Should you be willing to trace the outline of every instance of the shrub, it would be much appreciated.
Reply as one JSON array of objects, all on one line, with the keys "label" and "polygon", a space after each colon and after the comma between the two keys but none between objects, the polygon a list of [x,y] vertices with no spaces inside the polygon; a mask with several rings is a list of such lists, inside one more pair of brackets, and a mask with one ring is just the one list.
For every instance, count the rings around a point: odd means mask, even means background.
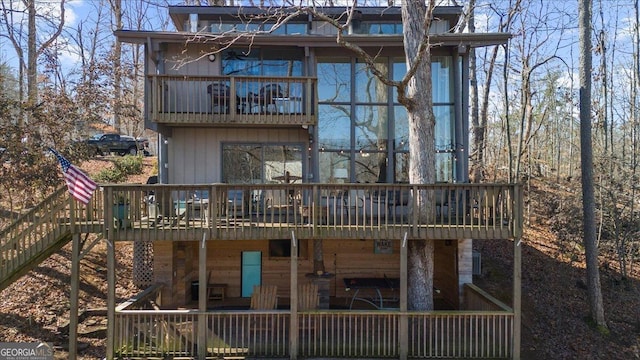
[{"label": "shrub", "polygon": [[127,176],[135,174],[141,174],[143,170],[143,164],[142,157],[138,156],[125,156],[115,160],[113,166],[102,170],[95,177],[95,181],[106,183],[118,183],[126,180]]},{"label": "shrub", "polygon": [[139,174],[143,173],[143,161],[141,156],[126,156],[116,159],[114,164],[115,168],[119,170],[126,175]]}]

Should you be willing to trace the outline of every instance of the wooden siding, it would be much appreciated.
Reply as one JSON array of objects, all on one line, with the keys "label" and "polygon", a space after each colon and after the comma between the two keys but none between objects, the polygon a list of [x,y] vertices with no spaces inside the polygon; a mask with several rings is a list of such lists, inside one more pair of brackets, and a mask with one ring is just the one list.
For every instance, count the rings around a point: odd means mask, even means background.
[{"label": "wooden siding", "polygon": [[[345,289],[343,279],[355,277],[399,277],[400,257],[399,240],[392,240],[392,253],[388,254],[375,253],[375,240],[324,240],[323,247],[325,270],[335,276],[330,279],[330,297],[347,298],[353,294]],[[278,297],[290,298],[290,257],[269,257],[269,241],[209,241],[207,245],[207,274],[211,273],[210,282],[227,284],[226,297],[241,297],[241,255],[243,251],[260,251],[262,255],[262,284],[278,286]],[[163,241],[155,243],[154,254],[156,258],[156,266],[161,266],[155,277],[155,283],[165,284],[162,295],[173,294],[172,303],[168,304],[163,303],[163,307],[181,305],[180,299],[185,299],[187,304],[191,298],[190,283],[198,280],[198,267],[197,263],[199,246],[199,242],[175,242],[173,248]],[[436,297],[445,298],[450,304],[457,304],[458,288],[458,277],[456,273],[456,242],[446,246],[443,242],[436,242],[434,274],[434,284],[442,293]],[[313,272],[312,240],[300,239],[301,253],[298,259],[298,285],[309,283],[307,275]],[[172,264],[172,272],[166,265]]]},{"label": "wooden siding", "polygon": [[221,182],[222,156],[222,143],[228,142],[247,143],[253,142],[287,144],[303,144],[306,150],[309,137],[308,131],[301,128],[273,129],[235,128],[175,128],[168,145],[169,153],[169,182],[180,184],[199,184]]},{"label": "wooden siding", "polygon": [[220,75],[221,63],[221,55],[218,55],[214,62],[209,61],[208,57],[201,55],[212,51],[211,47],[205,44],[189,43],[189,51],[185,52],[183,43],[168,43],[166,52],[165,53],[167,57],[164,61],[165,74],[170,75],[201,76],[216,75]]}]

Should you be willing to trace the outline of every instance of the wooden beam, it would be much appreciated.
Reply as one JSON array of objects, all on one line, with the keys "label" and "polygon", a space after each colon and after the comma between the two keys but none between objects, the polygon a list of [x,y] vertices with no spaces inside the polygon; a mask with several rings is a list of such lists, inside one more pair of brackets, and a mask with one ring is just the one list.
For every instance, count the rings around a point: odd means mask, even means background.
[{"label": "wooden beam", "polygon": [[[105,229],[103,233],[107,233],[107,286],[107,330],[106,353],[107,360],[114,360],[115,330],[115,316],[116,296],[115,292],[116,280],[116,270],[115,247],[115,243],[113,239],[113,209],[110,205],[105,208]],[[109,187],[104,193],[104,204],[111,204],[107,201],[112,199],[114,189]]]},{"label": "wooden beam", "polygon": [[72,238],[71,278],[70,301],[69,328],[69,353],[68,355],[70,360],[75,360],[77,357],[77,343],[79,314],[79,274],[80,260],[79,256],[80,248],[80,233],[73,233]]},{"label": "wooden beam", "polygon": [[408,241],[407,239],[408,235],[406,232],[400,245],[400,311],[401,313],[399,321],[399,334],[398,334],[400,343],[399,350],[399,359],[404,360],[408,358],[408,314],[407,312],[408,308],[407,304],[408,276],[408,261],[407,257],[408,255]]},{"label": "wooden beam", "polygon": [[290,359],[297,359],[298,351],[298,337],[299,333],[298,328],[298,272],[297,266],[298,262],[298,247],[297,240],[293,231],[291,233],[291,244],[290,271],[291,275],[290,286],[290,326],[289,347]]},{"label": "wooden beam", "polygon": [[199,253],[198,280],[199,289],[198,290],[198,301],[199,305],[197,342],[198,359],[202,360],[206,359],[207,351],[206,343],[207,327],[206,321],[207,301],[208,301],[207,292],[208,281],[207,276],[207,233],[203,231],[203,233],[198,252]]},{"label": "wooden beam", "polygon": [[514,249],[513,288],[513,310],[514,314],[513,345],[513,354],[512,359],[516,360],[520,360],[521,334],[521,320],[522,316],[521,311],[521,266],[522,262],[521,245],[521,239],[517,237],[514,241]]}]

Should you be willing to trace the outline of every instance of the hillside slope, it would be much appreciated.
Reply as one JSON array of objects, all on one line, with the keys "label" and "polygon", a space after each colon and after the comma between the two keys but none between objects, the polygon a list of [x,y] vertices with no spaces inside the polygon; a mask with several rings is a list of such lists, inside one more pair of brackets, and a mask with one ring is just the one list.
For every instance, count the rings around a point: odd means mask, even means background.
[{"label": "hillside slope", "polygon": [[[525,203],[529,204],[530,224],[526,224],[522,244],[522,306],[523,310],[522,339],[522,359],[640,359],[640,266],[634,265],[631,278],[623,280],[616,268],[616,263],[601,254],[601,281],[606,318],[610,333],[606,335],[599,332],[588,321],[589,312],[584,253],[581,241],[581,222],[578,198],[574,194],[581,192],[578,188],[569,189],[570,183],[563,187],[555,184],[536,182],[525,196]],[[511,303],[513,243],[501,241],[476,241],[474,245],[482,254],[483,274],[474,281],[509,304]]]}]

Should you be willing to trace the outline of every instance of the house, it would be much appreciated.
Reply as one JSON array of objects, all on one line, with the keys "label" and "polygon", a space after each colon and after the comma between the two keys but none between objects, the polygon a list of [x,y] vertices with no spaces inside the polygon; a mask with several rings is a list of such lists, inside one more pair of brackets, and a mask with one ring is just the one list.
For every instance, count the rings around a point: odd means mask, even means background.
[{"label": "house", "polygon": [[[181,6],[168,8],[177,32],[116,31],[120,41],[146,45],[146,127],[160,133],[159,174],[161,184],[155,192],[159,216],[144,226],[118,229],[111,237],[115,240],[149,240],[145,278],[152,284],[162,284],[159,305],[163,310],[187,307],[197,298],[200,311],[215,311],[216,304],[208,300],[209,288],[198,284],[214,284],[226,299],[249,299],[258,286],[274,286],[287,314],[295,317],[296,286],[312,282],[319,287],[320,307],[331,311],[334,302],[358,306],[369,305],[374,311],[407,310],[396,291],[406,292],[403,242],[424,238],[436,239],[433,277],[435,310],[471,310],[473,281],[472,238],[517,238],[519,228],[517,187],[468,184],[468,113],[468,54],[471,47],[505,43],[509,34],[454,34],[449,31],[461,15],[461,7],[437,7],[432,32],[432,63],[436,125],[436,185],[408,185],[408,124],[406,111],[398,102],[395,90],[381,83],[356,55],[335,43],[336,27],[303,12],[282,23],[263,9],[248,7],[197,7]],[[376,69],[397,80],[406,73],[400,8],[358,8],[346,38],[376,55]],[[329,356],[339,349],[316,352],[317,344],[300,335],[291,346],[294,321],[271,319],[274,332],[283,334],[265,341],[272,345],[282,341],[281,353],[241,343],[228,347],[246,349],[250,356]],[[391,342],[378,354],[364,344],[353,345],[357,355],[428,357],[461,350],[454,345],[418,350]],[[517,357],[514,323],[515,309],[505,326],[482,336],[505,336],[499,348],[467,344],[484,356]],[[424,188],[432,197],[434,205],[431,209],[413,209],[411,196]],[[366,279],[398,279],[397,287],[384,283],[358,290],[357,283]],[[343,19],[349,8],[326,8],[321,11],[334,19]],[[193,349],[216,355],[209,339],[205,344],[192,344]],[[424,210],[433,223],[415,225]],[[453,336],[451,328],[425,337]],[[108,191],[127,191],[133,198],[141,190],[112,188]],[[491,301],[482,310],[505,310]]]},{"label": "house", "polygon": [[[115,307],[116,258],[109,252],[108,357],[264,357],[519,358],[521,194],[516,184],[471,184],[468,180],[468,100],[469,48],[506,43],[509,33],[461,34],[449,31],[463,13],[460,7],[437,7],[431,34],[434,108],[436,116],[436,184],[408,184],[408,124],[406,110],[398,103],[396,91],[380,82],[356,55],[335,43],[336,29],[319,18],[305,13],[287,17],[286,24],[259,8],[173,6],[168,10],[177,32],[116,30],[119,41],[145,45],[145,126],[159,134],[159,185],[104,185],[102,194],[86,207],[72,209],[71,233],[103,232],[109,242],[134,241],[134,282],[150,288],[128,303]],[[359,7],[345,37],[376,56],[376,69],[397,80],[406,73],[400,8]],[[514,243],[513,303],[509,307],[473,285],[472,239],[503,239]],[[433,311],[410,311],[407,307],[407,241],[434,240]],[[322,9],[330,18],[344,19],[348,8],[334,7]],[[416,194],[426,194],[432,206],[416,207]],[[254,309],[257,303],[269,303],[269,309]],[[127,199],[120,210],[115,199]]]}]

